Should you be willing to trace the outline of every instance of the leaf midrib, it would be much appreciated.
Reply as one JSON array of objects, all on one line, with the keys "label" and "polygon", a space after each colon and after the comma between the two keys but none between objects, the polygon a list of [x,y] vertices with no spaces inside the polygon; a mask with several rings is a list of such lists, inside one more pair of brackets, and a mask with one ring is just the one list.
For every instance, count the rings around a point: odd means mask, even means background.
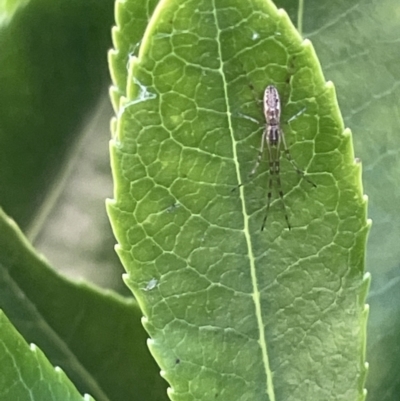
[{"label": "leaf midrib", "polygon": [[[239,187],[244,223],[244,232],[249,258],[251,278],[253,290],[252,296],[254,301],[257,324],[259,332],[259,343],[261,348],[263,361],[266,377],[266,393],[268,396],[270,401],[275,401],[275,394],[270,365],[267,344],[265,336],[263,320],[261,310],[260,294],[258,286],[255,263],[255,258],[253,253],[252,240],[249,232],[249,217],[246,211],[243,185]],[[238,183],[241,181],[240,171],[236,149],[237,143],[233,134],[232,115],[228,99],[227,84],[223,68],[223,62],[220,37],[221,31],[218,23],[217,10],[215,0],[213,0],[213,4],[215,24],[217,31],[217,36],[216,38],[220,65],[219,66],[219,71],[221,75],[223,83],[224,96],[226,101],[226,106],[228,121],[228,125],[232,140],[232,149]]]}]

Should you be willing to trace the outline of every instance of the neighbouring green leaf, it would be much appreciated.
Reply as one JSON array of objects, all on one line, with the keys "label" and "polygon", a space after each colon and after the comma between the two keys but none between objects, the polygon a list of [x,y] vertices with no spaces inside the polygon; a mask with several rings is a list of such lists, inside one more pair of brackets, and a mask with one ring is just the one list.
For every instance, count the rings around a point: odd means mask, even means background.
[{"label": "neighbouring green leaf", "polygon": [[367,381],[368,401],[394,401],[398,399],[400,388],[400,381],[398,373],[400,369],[400,344],[399,339],[400,317],[400,281],[398,277],[388,280],[388,285],[382,288],[378,291],[371,291],[368,298],[371,305],[371,316],[374,320],[369,324],[368,331],[368,344],[367,353],[370,370]]},{"label": "neighbouring green leaf", "polygon": [[0,309],[0,331],[1,335],[0,348],[1,373],[0,378],[0,400],[5,401],[27,400],[36,401],[53,401],[57,400],[68,401],[82,400],[89,401],[94,399],[87,395],[83,397],[60,368],[54,368],[41,351],[34,345],[29,346],[22,337],[15,329]]},{"label": "neighbouring green leaf", "polygon": [[[24,237],[13,221],[0,210],[0,307],[28,342],[33,342],[39,346],[54,365],[62,368],[81,391],[92,394],[99,401],[116,401],[152,399],[157,400],[165,399],[166,382],[159,377],[159,369],[145,346],[147,336],[140,322],[142,315],[135,301],[124,299],[110,292],[103,293],[83,283],[75,283],[65,279],[54,271],[43,258],[38,255]],[[8,362],[1,362],[0,367],[0,378],[9,369]],[[4,342],[2,329],[0,331],[0,340]]]},{"label": "neighbouring green leaf", "polygon": [[7,2],[0,7],[0,119],[0,205],[25,229],[31,224],[66,157],[67,151],[81,132],[83,122],[109,84],[105,53],[111,45],[110,32],[113,20],[113,0],[36,0]]},{"label": "neighbouring green leaf", "polygon": [[[268,1],[164,0],[157,6],[140,47],[138,59],[131,59],[125,99],[121,101],[111,149],[115,186],[115,200],[109,203],[109,211],[119,245],[118,252],[129,274],[128,282],[145,314],[145,326],[152,338],[151,350],[171,386],[170,397],[174,400],[331,400],[363,400],[366,369],[364,362],[366,311],[364,304],[369,279],[363,276],[365,245],[369,225],[366,218],[366,202],[362,192],[360,163],[354,160],[350,130],[345,130],[332,84],[325,81],[310,42],[303,42],[284,12],[279,11]],[[316,184],[316,189],[296,174],[287,160],[281,162],[281,179],[292,230],[287,230],[280,200],[273,198],[265,232],[259,231],[265,214],[268,186],[267,162],[263,162],[255,179],[247,185],[238,188],[254,166],[264,124],[259,101],[267,84],[276,84],[283,98],[283,121],[305,109],[298,117],[284,128],[293,158]]]}]

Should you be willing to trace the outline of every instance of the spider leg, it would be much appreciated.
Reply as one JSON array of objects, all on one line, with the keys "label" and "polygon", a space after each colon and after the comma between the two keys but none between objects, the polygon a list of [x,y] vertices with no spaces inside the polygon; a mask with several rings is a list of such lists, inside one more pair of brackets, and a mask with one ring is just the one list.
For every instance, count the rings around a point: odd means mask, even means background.
[{"label": "spider leg", "polygon": [[261,145],[259,151],[256,163],[249,175],[248,178],[250,178],[254,175],[258,168],[260,164],[264,150],[265,142],[265,140],[267,133],[266,129],[263,133],[261,141]]},{"label": "spider leg", "polygon": [[276,180],[278,193],[280,197],[283,206],[286,223],[289,230],[291,229],[286,207],[284,200],[284,195],[281,184],[280,175],[280,163],[279,159],[280,153],[280,141],[276,144],[272,144],[268,146],[269,154],[269,185],[267,197],[267,207],[264,219],[261,227],[261,231],[264,230],[268,215],[272,196],[273,185],[274,175]]}]

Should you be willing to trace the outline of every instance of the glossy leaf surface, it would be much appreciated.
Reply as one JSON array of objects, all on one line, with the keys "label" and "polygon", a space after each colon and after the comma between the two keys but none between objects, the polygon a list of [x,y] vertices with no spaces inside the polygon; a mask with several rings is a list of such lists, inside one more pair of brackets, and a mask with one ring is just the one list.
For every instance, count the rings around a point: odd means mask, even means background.
[{"label": "glossy leaf surface", "polygon": [[[363,399],[365,323],[366,317],[364,305],[367,283],[363,278],[365,243],[368,226],[360,178],[360,164],[354,160],[350,131],[344,129],[332,84],[326,83],[310,43],[303,43],[284,12],[263,1],[242,2],[228,1],[163,1],[158,6],[141,45],[138,59],[131,62],[126,99],[122,99],[111,151],[116,186],[115,201],[108,206],[119,243],[119,253],[129,273],[128,281],[146,316],[145,326],[152,338],[151,350],[172,387],[170,395],[173,400],[212,399],[233,400]],[[287,229],[281,202],[275,194],[264,233],[259,230],[265,213],[268,188],[268,164],[264,161],[252,182],[238,188],[245,181],[255,162],[264,124],[260,101],[264,88],[273,83],[280,91],[283,103],[282,120],[287,121],[305,108],[304,112],[283,127],[294,160],[316,184],[316,189],[301,178],[282,154],[281,175],[284,198],[292,228]]]}]

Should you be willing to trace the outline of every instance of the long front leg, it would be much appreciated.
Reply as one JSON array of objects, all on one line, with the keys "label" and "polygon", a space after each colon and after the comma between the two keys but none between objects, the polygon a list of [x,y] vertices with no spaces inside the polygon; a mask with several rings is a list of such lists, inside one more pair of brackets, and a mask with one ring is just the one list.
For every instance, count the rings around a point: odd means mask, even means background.
[{"label": "long front leg", "polygon": [[235,191],[237,189],[242,186],[246,184],[255,173],[260,164],[264,150],[265,142],[266,131],[264,131],[263,136],[262,134],[261,144],[257,158],[256,164],[255,165],[251,172],[249,173],[247,182],[241,183],[237,186],[238,187],[233,188],[231,192]]},{"label": "long front leg", "polygon": [[259,151],[256,163],[254,167],[250,173],[248,177],[249,178],[253,176],[257,170],[259,166],[263,155],[266,137],[267,135],[267,131],[266,129],[263,133],[261,141],[261,145]]}]

